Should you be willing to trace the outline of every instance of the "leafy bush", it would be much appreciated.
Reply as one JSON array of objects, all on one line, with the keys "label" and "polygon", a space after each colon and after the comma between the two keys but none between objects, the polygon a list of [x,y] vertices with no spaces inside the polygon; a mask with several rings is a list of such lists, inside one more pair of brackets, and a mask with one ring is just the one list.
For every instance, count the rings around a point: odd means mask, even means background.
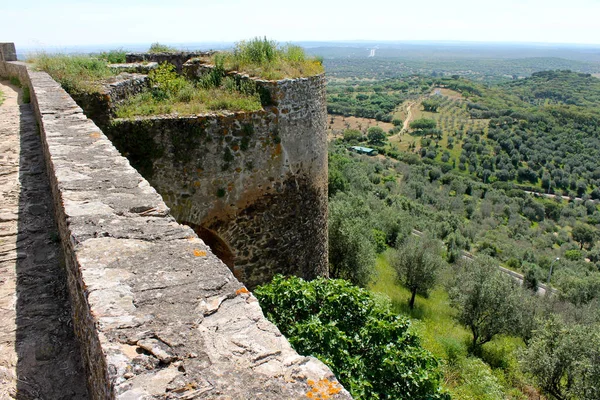
[{"label": "leafy bush", "polygon": [[440,392],[440,374],[437,361],[430,353],[421,347],[419,338],[411,331],[409,319],[391,313],[389,301],[376,300],[369,292],[342,280],[328,280],[322,278],[308,282],[296,277],[285,278],[279,275],[269,284],[259,287],[254,292],[269,320],[276,324],[299,354],[315,356],[328,365],[355,398],[423,399],[446,399],[450,397]]}]

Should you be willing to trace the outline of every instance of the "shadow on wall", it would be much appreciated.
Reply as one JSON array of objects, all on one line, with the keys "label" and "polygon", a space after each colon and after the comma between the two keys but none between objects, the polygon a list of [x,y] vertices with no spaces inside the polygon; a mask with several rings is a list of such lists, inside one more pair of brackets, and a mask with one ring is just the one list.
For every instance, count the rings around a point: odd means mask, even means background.
[{"label": "shadow on wall", "polygon": [[19,178],[16,273],[16,339],[15,348],[17,355],[17,399],[50,398],[88,399],[86,383],[78,345],[74,336],[64,260],[54,216],[53,204],[38,132],[34,114],[29,104],[21,104],[19,108],[20,120],[20,130]]},{"label": "shadow on wall", "polygon": [[219,259],[225,263],[230,270],[234,273],[235,258],[235,254],[228,244],[214,231],[196,224],[183,221],[181,224],[190,226],[201,239],[210,247],[212,251]]}]

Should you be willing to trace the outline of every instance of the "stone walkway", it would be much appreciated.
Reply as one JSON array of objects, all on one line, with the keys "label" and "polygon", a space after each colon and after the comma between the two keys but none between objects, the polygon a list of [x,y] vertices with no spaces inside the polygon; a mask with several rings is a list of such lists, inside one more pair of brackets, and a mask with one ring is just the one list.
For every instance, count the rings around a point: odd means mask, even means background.
[{"label": "stone walkway", "polygon": [[54,220],[50,190],[45,172],[39,136],[34,115],[29,105],[19,105],[17,88],[0,81],[0,91],[4,92],[4,101],[0,108],[0,399],[87,399],[87,391],[78,347],[73,334],[70,306],[68,299],[62,254]]}]

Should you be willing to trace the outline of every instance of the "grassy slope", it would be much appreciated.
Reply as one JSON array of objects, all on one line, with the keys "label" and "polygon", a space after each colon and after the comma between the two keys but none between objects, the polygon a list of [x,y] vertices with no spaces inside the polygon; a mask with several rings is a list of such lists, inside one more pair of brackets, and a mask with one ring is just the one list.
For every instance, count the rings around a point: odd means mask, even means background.
[{"label": "grassy slope", "polygon": [[[446,388],[455,400],[476,400],[527,399],[523,392],[530,389],[523,383],[517,368],[515,354],[517,349],[522,347],[520,340],[513,338],[501,337],[484,346],[484,358],[487,363],[481,359],[467,355],[467,343],[470,339],[470,332],[455,320],[455,311],[450,305],[447,293],[443,286],[439,285],[426,298],[418,294],[414,310],[408,308],[409,291],[397,283],[395,272],[387,262],[385,255],[380,255],[376,262],[377,278],[370,286],[370,290],[390,296],[396,312],[411,315],[414,325],[423,341],[423,346],[434,354],[438,359],[442,360]],[[440,280],[444,280],[443,273]],[[495,368],[490,367],[491,363]]]}]

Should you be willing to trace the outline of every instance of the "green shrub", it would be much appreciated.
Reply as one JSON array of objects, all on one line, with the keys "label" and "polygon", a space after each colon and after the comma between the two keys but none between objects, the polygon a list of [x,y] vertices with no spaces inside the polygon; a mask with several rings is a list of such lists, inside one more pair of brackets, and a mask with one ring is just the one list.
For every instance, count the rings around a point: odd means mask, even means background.
[{"label": "green shrub", "polygon": [[440,373],[436,359],[421,347],[420,340],[411,329],[409,320],[394,314],[390,311],[390,302],[377,299],[367,291],[342,280],[329,280],[321,278],[308,282],[296,277],[284,278],[278,274],[271,283],[257,288],[254,292],[269,320],[276,324],[299,354],[315,356],[329,366],[344,386],[355,398],[424,399],[449,399],[440,389]]},{"label": "green shrub", "polygon": [[439,341],[446,355],[445,359],[450,366],[455,366],[459,364],[467,355],[467,348],[466,344],[462,341],[456,338],[451,336],[442,337]]},{"label": "green shrub", "polygon": [[106,61],[106,62],[111,64],[126,63],[126,53],[127,53],[124,49],[120,48],[122,49],[114,49],[107,52],[103,52],[99,54],[98,58],[99,58]]},{"label": "green shrub", "polygon": [[583,258],[583,252],[577,249],[573,249],[571,250],[567,250],[565,253],[565,257],[567,260],[574,261],[582,260]]},{"label": "green shrub", "polygon": [[156,42],[151,44],[150,48],[148,49],[148,53],[175,53],[179,51],[176,48]]}]

